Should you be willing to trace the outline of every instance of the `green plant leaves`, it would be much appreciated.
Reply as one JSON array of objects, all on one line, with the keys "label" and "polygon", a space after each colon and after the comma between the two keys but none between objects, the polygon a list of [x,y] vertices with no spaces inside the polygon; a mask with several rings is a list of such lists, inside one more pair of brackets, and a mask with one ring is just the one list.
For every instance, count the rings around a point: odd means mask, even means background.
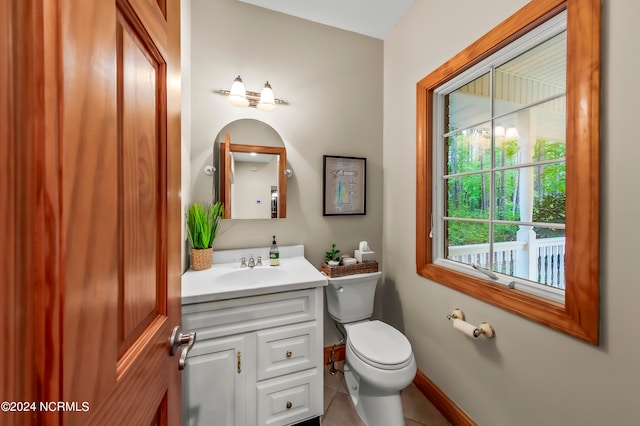
[{"label": "green plant leaves", "polygon": [[189,242],[194,249],[204,249],[211,248],[215,239],[219,222],[224,215],[224,207],[221,202],[217,202],[213,205],[204,204],[195,202],[189,207],[187,213],[187,232]]},{"label": "green plant leaves", "polygon": [[340,249],[336,249],[336,244],[332,244],[332,250],[325,252],[325,259],[329,261],[334,260],[338,260],[338,254],[340,253]]}]

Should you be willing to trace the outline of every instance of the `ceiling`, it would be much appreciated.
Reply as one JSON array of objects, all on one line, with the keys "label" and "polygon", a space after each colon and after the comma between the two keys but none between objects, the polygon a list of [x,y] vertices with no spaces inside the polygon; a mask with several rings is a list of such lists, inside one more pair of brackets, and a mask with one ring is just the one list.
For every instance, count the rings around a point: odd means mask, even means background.
[{"label": "ceiling", "polygon": [[396,24],[413,4],[416,0],[238,0],[246,3],[338,28],[384,40]]}]

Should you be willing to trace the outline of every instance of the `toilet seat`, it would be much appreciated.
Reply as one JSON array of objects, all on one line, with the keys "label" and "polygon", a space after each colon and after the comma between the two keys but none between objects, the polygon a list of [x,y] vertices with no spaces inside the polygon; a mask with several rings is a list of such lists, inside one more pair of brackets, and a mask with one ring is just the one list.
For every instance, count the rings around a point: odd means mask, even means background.
[{"label": "toilet seat", "polygon": [[378,320],[356,324],[348,328],[347,343],[355,355],[359,357],[362,361],[374,367],[386,370],[395,370],[403,368],[410,364],[413,359],[412,348],[407,338],[395,328]]}]

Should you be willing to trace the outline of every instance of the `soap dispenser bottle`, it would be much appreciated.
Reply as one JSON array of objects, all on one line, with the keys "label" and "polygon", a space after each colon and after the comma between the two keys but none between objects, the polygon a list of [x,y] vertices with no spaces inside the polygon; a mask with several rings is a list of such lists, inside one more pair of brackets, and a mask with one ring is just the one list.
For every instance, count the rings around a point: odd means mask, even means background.
[{"label": "soap dispenser bottle", "polygon": [[272,244],[270,250],[270,260],[269,262],[270,266],[279,266],[279,250],[276,242],[276,238],[274,234]]}]

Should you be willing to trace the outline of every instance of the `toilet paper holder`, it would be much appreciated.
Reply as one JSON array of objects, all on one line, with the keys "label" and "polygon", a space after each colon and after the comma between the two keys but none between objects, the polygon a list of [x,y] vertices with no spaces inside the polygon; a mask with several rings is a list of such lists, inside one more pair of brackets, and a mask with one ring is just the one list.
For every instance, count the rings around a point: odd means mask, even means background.
[{"label": "toilet paper holder", "polygon": [[[473,337],[477,338],[481,335],[488,339],[495,337],[495,331],[491,324],[487,322],[481,322],[478,326],[473,329]],[[452,321],[455,320],[466,322],[464,313],[460,308],[455,308],[451,313],[447,315],[447,319]]]}]

